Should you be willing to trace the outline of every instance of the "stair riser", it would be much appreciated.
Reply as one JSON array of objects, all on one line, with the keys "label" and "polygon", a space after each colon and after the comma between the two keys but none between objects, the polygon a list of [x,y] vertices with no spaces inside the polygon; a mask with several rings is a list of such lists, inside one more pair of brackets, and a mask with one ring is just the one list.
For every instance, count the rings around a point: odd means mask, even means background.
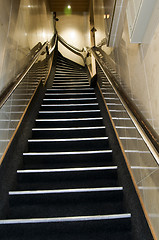
[{"label": "stair riser", "polygon": [[58,90],[54,89],[50,89],[46,90],[46,93],[60,93],[58,94],[63,93],[70,93],[68,94],[73,93],[94,93],[94,89],[89,89],[91,88],[86,89],[85,88],[81,89],[69,89],[71,90],[63,89]]},{"label": "stair riser", "polygon": [[100,153],[102,154],[90,154],[70,155],[66,155],[56,156],[58,155],[52,156],[23,156],[23,160],[25,168],[28,169],[38,169],[57,168],[78,167],[97,166],[103,166],[103,165],[107,166],[114,165],[112,159],[112,153],[106,154]]},{"label": "stair riser", "polygon": [[84,193],[50,194],[34,195],[30,195],[10,196],[9,200],[10,204],[10,214],[11,218],[15,219],[20,218],[37,218],[58,217],[85,216],[115,214],[121,214],[124,210],[122,204],[123,195],[122,192],[112,191],[113,192]]},{"label": "stair riser", "polygon": [[49,173],[27,173],[29,174],[23,173],[23,174],[18,173],[17,180],[18,184],[17,189],[22,190],[34,190],[38,189],[38,190],[42,189],[45,190],[53,188],[51,189],[57,189],[78,188],[76,187],[81,188],[86,187],[84,188],[93,187],[104,187],[104,186],[108,187],[117,186],[117,170],[111,170],[107,171],[102,170],[104,171],[95,171],[75,172],[71,172]]},{"label": "stair riser", "polygon": [[74,88],[79,89],[83,88],[88,89],[89,89],[89,85],[84,83],[76,84],[78,83],[72,83],[70,84],[53,84],[53,87],[52,88],[56,90],[57,89],[62,89],[71,90],[72,89],[73,91]]},{"label": "stair riser", "polygon": [[78,111],[80,112],[69,112],[65,113],[62,112],[58,113],[60,112],[51,113],[53,112],[49,113],[44,113],[46,112],[39,113],[39,119],[63,119],[78,118],[86,118],[101,117],[100,112],[98,111],[91,112],[87,111],[86,112],[82,112]]},{"label": "stair riser", "polygon": [[101,120],[92,120],[86,121],[88,120],[70,121],[47,121],[43,120],[45,121],[36,121],[36,124],[35,125],[37,128],[54,127],[56,128],[57,127],[85,127],[102,126],[103,125],[103,121]]},{"label": "stair riser", "polygon": [[48,98],[43,100],[43,104],[90,104],[97,103],[97,99],[95,98],[84,98],[86,97],[82,98],[81,97],[77,98],[72,98],[64,99],[60,98],[62,99],[50,98],[52,97]]},{"label": "stair riser", "polygon": [[82,74],[76,75],[78,74],[73,74],[67,73],[69,74],[59,74],[57,75],[56,73],[53,84],[58,81],[59,81],[60,84],[62,81],[63,81],[67,83],[67,84],[73,81],[76,81],[77,83],[80,82],[84,82],[88,84],[89,84],[88,79],[86,75],[80,75]]},{"label": "stair riser", "polygon": [[54,93],[56,94],[52,93],[49,94],[51,95],[47,95],[50,93],[48,93],[46,94],[45,95],[45,99],[50,99],[48,98],[55,99],[61,99],[76,98],[80,98],[78,97],[85,98],[94,97],[95,99],[95,94],[76,94],[78,93],[73,94],[69,93],[71,94],[65,93],[67,94],[62,94],[58,93],[60,94]]},{"label": "stair riser", "polygon": [[107,140],[92,140],[86,141],[82,140],[84,141],[65,141],[55,142],[57,141],[51,142],[29,142],[29,144],[28,146],[29,152],[44,152],[51,151],[49,152],[58,151],[82,151],[86,150],[89,151],[94,150],[107,149],[109,148],[109,144]]},{"label": "stair riser", "polygon": [[[40,111],[64,111],[79,110],[87,110],[89,108],[91,110],[96,110],[98,109],[98,105],[84,105],[68,106],[64,105],[64,106],[58,106],[58,104],[55,106],[42,106],[41,105]],[[50,105],[55,104],[51,102],[50,102]],[[63,104],[61,103],[59,103],[61,105]],[[71,104],[73,103],[68,103]],[[46,105],[46,102],[45,103]]]},{"label": "stair riser", "polygon": [[73,70],[75,72],[81,72],[82,68],[76,68],[72,65],[66,63],[62,63],[61,61],[59,62],[57,62],[56,69],[57,70],[61,70],[59,71],[63,70],[61,71],[66,70],[70,71]]},{"label": "stair riser", "polygon": [[64,130],[60,129],[62,130],[52,130],[54,131],[48,130],[38,130],[32,131],[32,138],[35,139],[42,139],[42,138],[46,139],[51,138],[51,139],[68,138],[79,138],[92,137],[96,137],[105,136],[105,129],[97,129],[79,130],[81,129],[73,130]]},{"label": "stair riser", "polygon": [[55,75],[55,77],[53,83],[53,84],[58,83],[56,84],[61,84],[65,83],[66,84],[70,84],[74,82],[78,84],[81,83],[81,82],[89,85],[88,79],[87,76],[75,75],[72,76],[72,73],[70,78],[70,74],[65,74],[63,75]]},{"label": "stair riser", "polygon": [[[31,239],[42,240],[52,238],[55,240],[64,240],[67,236],[67,239],[72,240],[76,239],[79,240],[86,240],[90,239],[94,240],[99,239],[104,239],[106,235],[111,239],[120,240],[122,239],[127,240],[131,239],[129,233],[131,226],[131,219],[126,219],[109,220],[97,221],[90,221],[72,222],[50,223],[28,224],[22,224],[4,225],[0,226],[0,235],[2,239],[9,240],[21,239],[26,240]],[[123,229],[126,233],[126,236],[123,232]],[[16,236],[14,238],[13,232]]]}]

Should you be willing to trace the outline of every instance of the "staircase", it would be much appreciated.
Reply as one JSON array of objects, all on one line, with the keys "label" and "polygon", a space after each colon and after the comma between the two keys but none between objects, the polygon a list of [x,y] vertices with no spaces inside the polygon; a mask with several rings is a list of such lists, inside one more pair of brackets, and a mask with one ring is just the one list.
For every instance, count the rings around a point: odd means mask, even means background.
[{"label": "staircase", "polygon": [[59,54],[56,67],[56,73],[52,88],[47,90],[32,132],[32,138],[28,140],[28,151],[23,154],[23,169],[17,170],[17,187],[9,192],[9,210],[6,219],[0,221],[0,235],[1,239],[50,239],[88,240],[109,239],[113,240],[124,239],[122,240],[131,239],[131,214],[127,212],[123,199],[123,187],[118,185],[118,168],[113,161],[113,153],[109,145],[109,140],[106,134],[106,127],[103,123],[103,119],[100,112],[96,96],[93,89],[89,85],[88,79],[84,68],[63,57]]}]

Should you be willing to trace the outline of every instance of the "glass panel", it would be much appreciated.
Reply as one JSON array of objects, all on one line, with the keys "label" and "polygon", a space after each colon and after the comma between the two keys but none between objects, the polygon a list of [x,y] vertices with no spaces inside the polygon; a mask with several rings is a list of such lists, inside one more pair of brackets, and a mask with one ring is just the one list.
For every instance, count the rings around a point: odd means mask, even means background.
[{"label": "glass panel", "polygon": [[114,90],[109,88],[111,87],[110,83],[108,88],[103,87],[106,82],[108,85],[108,81],[105,76],[102,72],[99,66],[97,66],[97,72],[98,80],[100,84],[101,88],[112,118],[114,122],[117,131],[128,161],[131,168],[132,172],[140,193],[146,209],[151,220],[152,225],[154,228],[157,235],[159,236],[159,231],[158,227],[159,221],[159,203],[158,205],[159,199],[159,166],[158,164],[152,155],[144,141],[135,126],[128,114],[124,108],[121,104],[120,100]]},{"label": "glass panel", "polygon": [[0,110],[0,158],[2,157],[5,150],[21,118],[23,113],[29,102],[41,78],[44,84],[50,66],[51,60],[51,59],[46,57],[46,54],[43,54],[32,67],[19,85]]}]

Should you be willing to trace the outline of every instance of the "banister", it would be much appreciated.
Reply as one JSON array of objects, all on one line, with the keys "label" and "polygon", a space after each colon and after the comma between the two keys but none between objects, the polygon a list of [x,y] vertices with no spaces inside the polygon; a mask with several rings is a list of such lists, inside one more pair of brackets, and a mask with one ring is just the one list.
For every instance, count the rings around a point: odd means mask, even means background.
[{"label": "banister", "polygon": [[[12,83],[4,90],[0,96],[0,110],[2,107],[8,99],[19,85],[30,69],[36,61],[40,55],[41,55],[43,51],[46,51],[46,47],[47,47],[49,43],[47,42],[46,42],[41,46],[41,44],[42,43],[38,43],[41,47],[40,49],[37,53],[37,49],[36,48],[35,54],[28,65],[22,72],[23,73],[18,74],[18,75]],[[56,45],[57,38],[57,36],[53,46],[51,50],[53,51]]]},{"label": "banister", "polygon": [[58,36],[59,41],[61,41],[71,48],[78,52],[84,52],[84,49],[79,49],[69,44],[59,35]]},{"label": "banister", "polygon": [[69,44],[59,35],[58,34],[58,39],[60,42],[61,43],[68,49],[74,53],[78,55],[83,59],[85,65],[85,59],[83,55],[81,54],[85,52],[84,49],[79,49]]},{"label": "banister", "polygon": [[15,90],[21,82],[30,69],[33,65],[39,56],[43,52],[47,45],[47,42],[45,42],[42,46],[39,52],[38,50],[38,53],[36,53],[29,64],[22,73],[18,75],[14,81],[9,85],[1,95],[0,98],[0,108],[2,108],[2,107],[5,103]]},{"label": "banister", "polygon": [[53,42],[52,46],[49,52],[51,54],[54,50],[56,46],[58,40],[58,36],[57,33],[56,33],[51,40],[51,44]]}]

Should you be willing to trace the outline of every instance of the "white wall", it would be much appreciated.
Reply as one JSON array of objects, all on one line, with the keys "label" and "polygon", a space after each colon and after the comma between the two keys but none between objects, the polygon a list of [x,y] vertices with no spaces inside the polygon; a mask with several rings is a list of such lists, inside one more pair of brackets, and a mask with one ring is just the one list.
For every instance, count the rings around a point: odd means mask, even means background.
[{"label": "white wall", "polygon": [[[134,44],[130,43],[129,35],[128,30],[127,18],[123,16],[124,22],[124,27],[120,26],[123,30],[123,31],[118,47],[112,48],[107,48],[106,45],[103,49],[109,54],[111,54],[112,59],[116,61],[116,68],[120,76],[121,83],[125,88],[130,97],[131,97],[145,117],[156,131],[159,135],[159,99],[158,95],[159,91],[159,44],[159,19],[157,14],[155,10],[152,17],[153,23],[155,20],[155,28],[153,32],[151,26],[149,26],[149,31],[151,30],[152,37],[149,41],[146,34],[142,44]],[[97,44],[101,41],[104,36],[105,29],[103,16],[104,12],[103,4],[98,0],[94,0],[95,26],[97,30],[96,35],[96,42]],[[127,2],[125,0],[125,5]],[[159,9],[157,6],[156,9]]]},{"label": "white wall", "polygon": [[[58,16],[59,20],[57,23],[57,30],[60,36],[63,37],[66,42],[79,49],[81,49],[85,46],[89,46],[90,45],[89,28],[89,22],[88,13],[81,14],[79,13],[78,15],[78,13],[70,15],[65,15],[62,13],[57,13],[57,18]],[[83,65],[83,61],[82,58],[81,58],[73,53],[72,53],[60,44],[59,45],[59,51],[66,57],[82,65]]]},{"label": "white wall", "polygon": [[31,49],[39,42],[43,43],[51,38],[53,34],[53,24],[52,15],[49,11],[46,0],[9,0],[5,1],[0,1],[0,63],[0,93],[10,82],[23,68],[27,62],[27,56]]},{"label": "white wall", "polygon": [[130,92],[131,96],[137,105],[140,110],[156,131],[159,135],[159,96],[158,98],[159,90],[159,58],[159,23],[156,29],[152,38],[149,43],[137,44],[131,44],[129,38],[128,32],[127,19],[125,19],[124,29],[120,43],[118,48],[114,50],[115,55],[115,59],[117,63],[119,69],[122,82],[126,85]]}]

